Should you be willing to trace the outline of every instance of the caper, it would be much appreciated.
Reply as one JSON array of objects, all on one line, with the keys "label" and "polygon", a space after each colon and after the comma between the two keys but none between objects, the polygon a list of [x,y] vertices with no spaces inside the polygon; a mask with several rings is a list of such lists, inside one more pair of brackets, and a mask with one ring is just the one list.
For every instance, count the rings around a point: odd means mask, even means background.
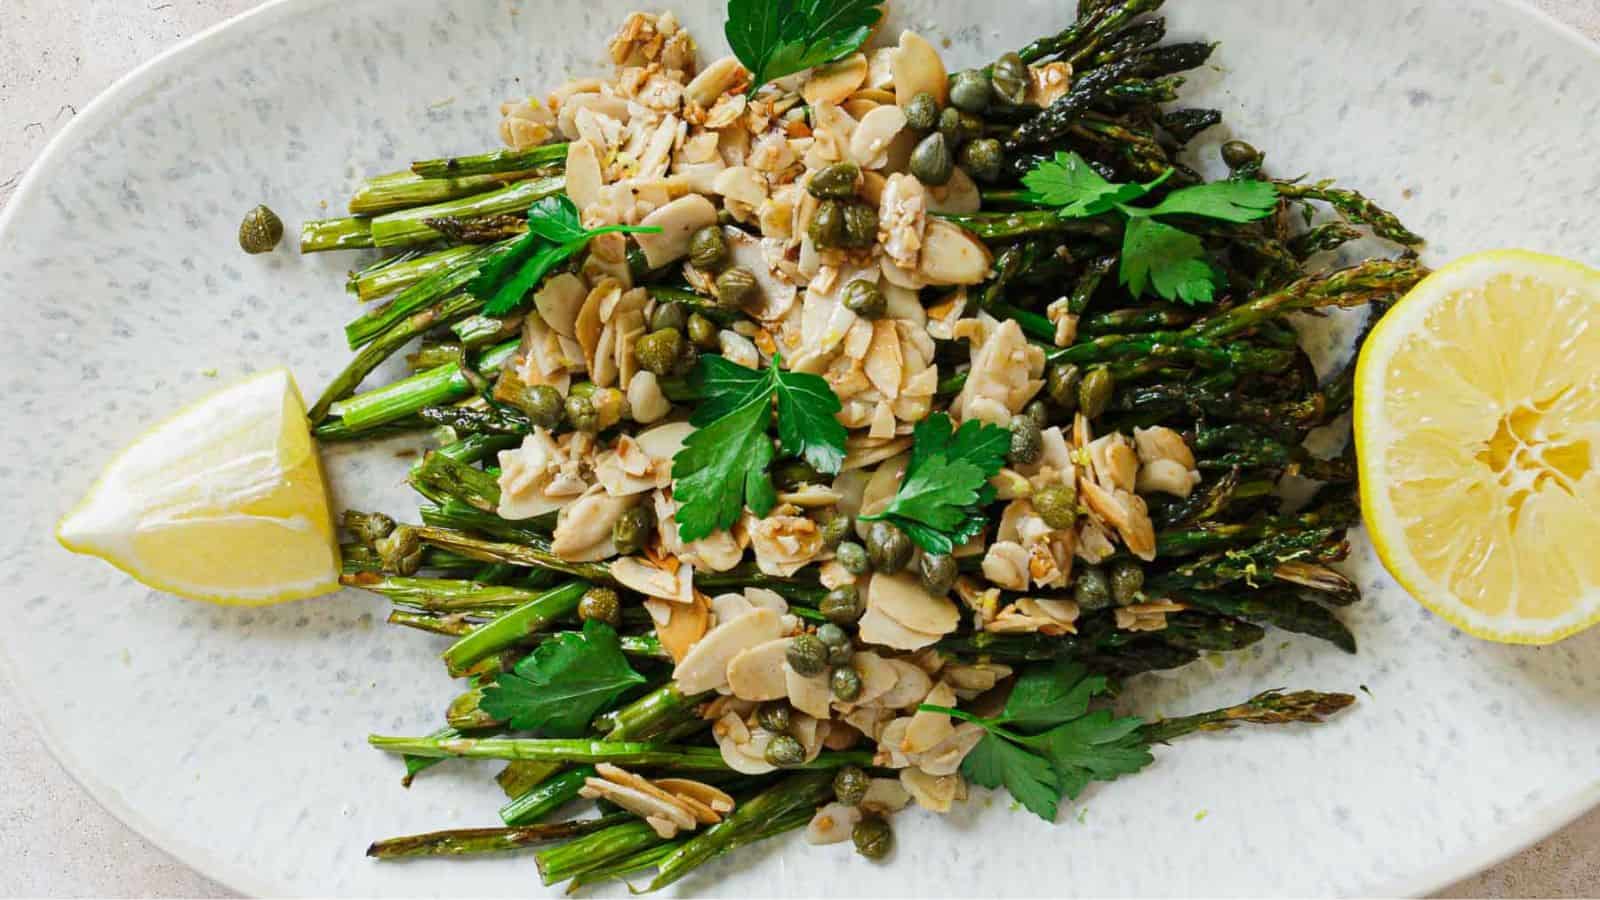
[{"label": "caper", "polygon": [[1035,492],[1031,499],[1034,509],[1050,528],[1058,530],[1066,530],[1075,526],[1077,518],[1077,500],[1075,487],[1067,484],[1055,484]]},{"label": "caper", "polygon": [[833,696],[840,701],[848,703],[853,701],[860,696],[862,689],[862,681],[859,673],[849,666],[840,666],[832,671],[829,680]]},{"label": "caper", "polygon": [[878,234],[879,217],[877,209],[873,205],[862,203],[851,203],[844,206],[844,246],[851,249],[870,249],[875,244]]},{"label": "caper", "polygon": [[1112,598],[1118,606],[1129,606],[1137,602],[1145,580],[1145,574],[1141,565],[1134,560],[1122,559],[1112,562],[1109,568],[1109,579]]},{"label": "caper", "polygon": [[920,92],[914,95],[903,110],[908,126],[914,130],[924,132],[931,131],[937,127],[940,111],[937,99],[931,92]]},{"label": "caper", "polygon": [[869,859],[878,860],[885,858],[893,847],[893,832],[885,820],[879,817],[865,818],[855,825],[852,831],[852,840],[858,854]]},{"label": "caper", "polygon": [[584,593],[578,607],[579,617],[585,621],[595,620],[615,627],[621,623],[621,606],[619,596],[615,590],[602,587],[593,587]]},{"label": "caper", "polygon": [[1010,447],[1007,459],[1013,465],[1027,466],[1038,462],[1043,453],[1043,442],[1040,427],[1033,419],[1025,416],[1014,417],[1011,427]]},{"label": "caper", "polygon": [[684,331],[687,325],[688,313],[685,306],[680,303],[660,303],[653,312],[649,324],[650,331],[657,332],[664,330]]},{"label": "caper", "polygon": [[631,556],[642,552],[655,530],[656,522],[653,505],[641,504],[632,507],[623,513],[613,525],[612,538],[619,554]]},{"label": "caper", "polygon": [[580,381],[572,384],[568,392],[568,397],[592,398],[597,389],[596,385],[590,381]]},{"label": "caper", "polygon": [[1048,404],[1041,400],[1034,400],[1024,408],[1023,415],[1035,422],[1041,430],[1050,426],[1050,412]]},{"label": "caper", "polygon": [[850,573],[858,575],[863,574],[869,570],[870,562],[866,549],[859,543],[852,541],[844,541],[836,548],[835,552],[837,561]]},{"label": "caper", "polygon": [[420,567],[423,548],[419,537],[414,528],[402,525],[397,527],[387,536],[378,540],[374,544],[385,572],[403,576],[414,575]]},{"label": "caper", "polygon": [[1051,400],[1065,412],[1070,413],[1077,411],[1079,403],[1079,389],[1083,379],[1082,371],[1077,365],[1070,363],[1058,363],[1049,369],[1047,377],[1046,391]]},{"label": "caper", "polygon": [[1002,102],[1014,105],[1025,102],[1031,81],[1031,74],[1027,65],[1018,54],[1013,52],[1004,55],[992,66],[990,82],[994,95]]},{"label": "caper", "polygon": [[837,249],[842,247],[846,241],[844,205],[836,200],[825,200],[819,206],[809,227],[809,235],[817,249]]},{"label": "caper", "polygon": [[805,761],[806,752],[804,747],[799,740],[789,734],[782,734],[772,738],[768,744],[764,756],[768,764],[782,768],[800,765]]},{"label": "caper", "polygon": [[677,375],[685,375],[694,371],[698,364],[701,350],[691,342],[680,341],[680,351],[673,373]]},{"label": "caper", "polygon": [[852,516],[842,513],[836,513],[823,522],[821,528],[821,534],[824,545],[831,549],[837,549],[840,544],[852,531],[854,523]]},{"label": "caper", "polygon": [[830,665],[841,666],[848,663],[854,651],[853,643],[848,633],[839,625],[831,623],[826,623],[818,627],[816,634],[818,639],[828,648],[828,661]]},{"label": "caper", "polygon": [[759,286],[754,275],[749,269],[741,267],[732,267],[721,273],[716,280],[716,285],[719,303],[722,307],[737,310],[755,297],[759,290]]},{"label": "caper", "polygon": [[872,522],[867,535],[867,553],[873,569],[888,574],[897,573],[905,569],[911,561],[914,548],[910,539],[901,529],[887,522]]},{"label": "caper", "polygon": [[772,471],[774,484],[779,490],[791,491],[805,484],[816,484],[822,481],[823,477],[820,472],[804,460],[796,459],[784,462]]},{"label": "caper", "polygon": [[851,765],[843,767],[836,773],[833,783],[835,798],[838,802],[847,806],[857,806],[862,802],[870,785],[870,778],[861,767]]},{"label": "caper", "polygon": [[259,205],[247,213],[239,227],[238,239],[241,249],[248,254],[261,254],[270,252],[276,248],[284,235],[284,225],[280,218],[269,208],[264,205]]},{"label": "caper", "polygon": [[1246,142],[1238,140],[1225,142],[1221,149],[1222,159],[1231,170],[1235,170],[1252,166],[1259,166],[1265,157],[1257,148]]},{"label": "caper", "polygon": [[1106,368],[1095,368],[1085,375],[1079,390],[1079,409],[1090,420],[1096,419],[1105,412],[1109,406],[1116,388],[1115,378]]},{"label": "caper", "polygon": [[941,112],[937,128],[940,134],[945,137],[948,147],[953,150],[961,145],[966,138],[963,123],[963,113],[954,107],[947,107]]},{"label": "caper", "polygon": [[811,677],[822,674],[827,667],[828,648],[815,634],[800,634],[792,639],[786,651],[786,660],[795,673],[803,677]]},{"label": "caper", "polygon": [[982,72],[975,70],[966,70],[956,74],[951,84],[949,95],[952,106],[964,112],[982,114],[989,108],[991,97],[991,85]]},{"label": "caper", "polygon": [[768,731],[778,734],[787,732],[790,726],[792,709],[789,703],[780,700],[763,704],[759,708],[757,714],[757,721],[760,726]]},{"label": "caper", "polygon": [[682,334],[675,330],[663,329],[644,336],[638,340],[634,350],[634,357],[639,366],[659,376],[666,376],[678,368],[685,344]]},{"label": "caper", "polygon": [[1004,166],[1004,154],[1000,141],[993,139],[979,139],[970,141],[960,150],[960,160],[962,168],[976,180],[984,182],[995,182],[1000,176]]},{"label": "caper", "polygon": [[719,344],[719,329],[715,323],[697,311],[689,316],[687,327],[689,338],[694,345],[703,349],[716,349]]},{"label": "caper", "polygon": [[1109,608],[1113,602],[1110,582],[1105,570],[1097,566],[1085,566],[1074,578],[1074,600],[1082,611],[1091,611]]},{"label": "caper", "polygon": [[844,585],[829,592],[820,603],[818,611],[831,622],[840,625],[848,625],[856,623],[864,613],[858,589],[853,585]]},{"label": "caper", "polygon": [[395,520],[383,513],[364,513],[353,510],[348,510],[343,513],[342,525],[349,532],[361,543],[371,548],[376,542],[391,535],[396,527]]},{"label": "caper", "polygon": [[921,585],[928,593],[936,597],[946,596],[953,587],[958,574],[958,566],[952,555],[925,553],[920,558],[918,564],[918,578]]},{"label": "caper", "polygon": [[720,226],[712,225],[700,229],[691,237],[690,252],[690,263],[697,268],[706,271],[717,271],[729,257],[729,250],[725,236]]},{"label": "caper", "polygon": [[599,417],[594,405],[589,397],[574,393],[566,399],[566,417],[568,425],[575,431],[593,433],[599,430]]},{"label": "caper", "polygon": [[882,318],[887,313],[887,299],[877,284],[865,279],[854,279],[844,288],[843,303],[845,307],[865,319],[874,320]]},{"label": "caper", "polygon": [[924,184],[936,187],[946,185],[952,176],[954,169],[954,156],[949,139],[943,133],[934,132],[922,139],[914,149],[909,161],[909,169],[911,174]]},{"label": "caper", "polygon": [[508,398],[509,403],[527,416],[531,424],[539,428],[553,429],[560,425],[563,415],[563,398],[556,389],[547,385],[525,386],[512,397]]},{"label": "caper", "polygon": [[828,166],[815,173],[808,182],[807,189],[816,198],[826,200],[844,200],[854,198],[861,175],[860,167],[851,162],[840,162]]}]

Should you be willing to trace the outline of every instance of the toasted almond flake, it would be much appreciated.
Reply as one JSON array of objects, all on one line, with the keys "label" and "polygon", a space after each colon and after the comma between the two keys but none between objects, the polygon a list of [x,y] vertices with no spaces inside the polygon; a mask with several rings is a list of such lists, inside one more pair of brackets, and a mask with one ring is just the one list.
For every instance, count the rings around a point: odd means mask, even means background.
[{"label": "toasted almond flake", "polygon": [[825,718],[830,715],[831,694],[826,675],[807,677],[801,676],[785,663],[783,667],[785,683],[785,691],[791,705],[797,710],[818,718]]},{"label": "toasted almond flake", "polygon": [[947,738],[938,745],[923,753],[917,755],[913,761],[918,768],[929,775],[938,777],[956,775],[964,758],[983,738],[987,731],[976,723],[964,722],[955,727]]},{"label": "toasted almond flake", "polygon": [[[710,606],[704,595],[695,592],[690,603],[670,603],[667,622],[664,626],[658,623],[656,629],[657,636],[663,648],[675,662],[681,662],[692,647],[707,634],[711,623]],[[652,619],[657,615],[656,611],[652,609]]]},{"label": "toasted almond flake", "polygon": [[915,631],[902,625],[876,608],[869,608],[858,624],[860,639],[867,643],[902,650],[914,650],[929,646],[937,642],[943,635]]},{"label": "toasted almond flake", "polygon": [[936,813],[948,813],[965,784],[959,775],[934,776],[915,768],[906,768],[901,771],[900,778],[902,784],[919,806]]},{"label": "toasted almond flake", "polygon": [[776,771],[777,767],[766,762],[761,756],[766,744],[772,739],[770,734],[751,735],[737,713],[729,712],[722,717],[712,729],[724,762],[734,771],[747,775],[761,775]]},{"label": "toasted almond flake", "polygon": [[871,110],[863,116],[851,138],[849,149],[852,158],[864,169],[881,169],[888,163],[888,147],[906,126],[906,114],[897,106],[881,106]]},{"label": "toasted almond flake", "polygon": [[626,786],[601,778],[589,777],[579,795],[589,798],[603,798],[648,821],[661,837],[669,839],[676,836],[679,831],[695,830],[697,823],[693,815],[675,802],[651,794],[634,787]]},{"label": "toasted almond flake", "polygon": [[781,637],[781,622],[777,613],[766,609],[754,609],[734,620],[720,624],[709,632],[687,652],[674,671],[674,676],[685,694],[693,694],[726,686],[728,663],[741,651]]},{"label": "toasted almond flake", "polygon": [[1134,437],[1140,461],[1146,464],[1162,461],[1173,461],[1188,469],[1196,468],[1196,461],[1192,450],[1178,432],[1170,428],[1158,427],[1134,429]]},{"label": "toasted almond flake", "polygon": [[1137,491],[1142,494],[1157,493],[1165,493],[1182,498],[1188,498],[1202,479],[1198,471],[1186,468],[1179,462],[1168,459],[1162,459],[1144,464],[1139,471],[1136,484]]},{"label": "toasted almond flake", "polygon": [[1131,442],[1125,435],[1113,432],[1091,443],[1088,448],[1091,461],[1094,467],[1097,481],[1100,485],[1120,491],[1132,492],[1135,486],[1139,462]]},{"label": "toasted almond flake", "polygon": [[898,669],[887,660],[872,651],[863,650],[853,654],[851,665],[860,677],[862,684],[862,689],[856,700],[852,702],[852,706],[867,706],[876,705],[881,698],[894,688],[900,677]]},{"label": "toasted almond flake", "polygon": [[936,597],[923,589],[917,579],[909,575],[876,573],[872,576],[867,594],[868,608],[878,610],[908,629],[926,634],[944,635],[954,631],[959,622],[959,613],[955,605],[946,597]]},{"label": "toasted almond flake", "polygon": [[953,223],[940,219],[932,219],[927,224],[924,245],[917,272],[932,285],[974,285],[986,280],[994,258],[985,245],[969,232]]},{"label": "toasted almond flake", "polygon": [[635,236],[646,257],[647,262],[652,269],[661,268],[688,255],[691,237],[698,230],[717,224],[717,209],[703,196],[692,194],[670,202],[644,217],[640,226],[663,229],[659,234],[640,233]]},{"label": "toasted almond flake", "polygon": [[725,93],[734,92],[737,87],[748,79],[749,74],[735,56],[728,56],[717,60],[701,71],[686,87],[685,92],[686,99],[703,107],[709,108]]},{"label": "toasted almond flake", "polygon": [[859,805],[862,810],[882,815],[895,813],[905,809],[912,797],[898,779],[884,778],[874,778],[869,780],[867,791]]},{"label": "toasted almond flake", "polygon": [[861,809],[834,802],[826,805],[817,811],[806,830],[806,841],[813,845],[823,845],[839,843],[849,840],[854,826],[862,820],[863,814]]},{"label": "toasted almond flake", "polygon": [[1039,66],[1030,66],[1030,83],[1027,95],[1027,102],[1043,107],[1049,106],[1070,90],[1073,72],[1072,66],[1068,63],[1058,61]]},{"label": "toasted almond flake", "polygon": [[1130,552],[1147,561],[1154,560],[1156,553],[1154,529],[1144,499],[1122,490],[1107,490],[1085,479],[1080,479],[1079,487],[1080,495],[1090,510],[1101,517],[1117,532]]},{"label": "toasted almond flake", "polygon": [[654,781],[657,787],[677,796],[693,799],[718,814],[724,815],[735,810],[735,800],[722,790],[700,782],[681,778],[661,778]]},{"label": "toasted almond flake", "polygon": [[933,683],[928,673],[918,666],[905,660],[895,659],[886,661],[896,672],[895,686],[878,698],[878,705],[891,709],[906,709],[921,703],[933,688]]},{"label": "toasted almond flake", "polygon": [[847,440],[847,454],[841,470],[847,472],[868,467],[902,454],[910,449],[913,439],[907,435],[887,442],[853,437]]},{"label": "toasted almond flake", "polygon": [[917,93],[931,93],[942,109],[948,99],[948,73],[938,51],[925,39],[910,30],[902,32],[891,62],[892,77],[897,103],[902,107],[908,106]]},{"label": "toasted almond flake", "polygon": [[873,763],[881,767],[902,769],[912,764],[903,749],[904,736],[911,717],[898,717],[891,720],[881,727],[878,737],[878,749]]},{"label": "toasted almond flake", "polygon": [[727,669],[727,681],[734,695],[742,699],[760,702],[782,699],[787,695],[785,672],[785,655],[790,642],[786,637],[760,644],[742,651],[730,660]]},{"label": "toasted almond flake", "polygon": [[561,559],[571,562],[594,562],[616,556],[616,549],[611,538],[612,528],[625,512],[636,503],[637,497],[613,497],[596,485],[576,501],[562,509],[552,538],[551,551]]},{"label": "toasted almond flake", "polygon": [[802,87],[801,94],[808,105],[814,106],[821,102],[841,103],[859,88],[866,81],[869,67],[867,56],[863,53],[856,53],[836,62],[817,67]]},{"label": "toasted almond flake", "polygon": [[948,215],[970,215],[978,213],[981,208],[981,191],[975,182],[958,166],[954,171],[950,180],[946,185],[929,189],[929,212]]},{"label": "toasted almond flake", "polygon": [[611,563],[611,574],[622,586],[651,597],[687,604],[693,602],[692,567],[682,566],[675,574],[646,561],[632,557],[621,557]]},{"label": "toasted almond flake", "polygon": [[[919,710],[913,714],[907,727],[903,748],[909,754],[918,754],[931,750],[954,734],[954,726],[948,714]],[[957,700],[953,688],[941,681],[920,702],[927,705],[946,707],[953,707]]]}]

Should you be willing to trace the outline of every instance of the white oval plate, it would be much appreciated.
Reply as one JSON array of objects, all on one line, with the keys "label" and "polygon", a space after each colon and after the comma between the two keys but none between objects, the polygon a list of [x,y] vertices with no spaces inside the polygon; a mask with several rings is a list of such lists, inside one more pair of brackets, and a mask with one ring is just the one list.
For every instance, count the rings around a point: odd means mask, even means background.
[{"label": "white oval plate", "polygon": [[[291,222],[333,213],[362,175],[401,168],[411,159],[490,148],[499,101],[599,67],[603,43],[632,3],[539,0],[283,0],[195,40],[128,77],[76,120],[36,164],[0,221],[0,330],[8,415],[0,442],[0,497],[11,523],[0,538],[7,616],[0,638],[9,670],[53,750],[92,793],[133,827],[210,877],[255,894],[527,895],[540,889],[529,857],[377,865],[361,856],[369,839],[437,828],[494,825],[500,799],[484,765],[445,764],[402,791],[398,761],[366,748],[366,734],[431,732],[453,690],[436,659],[440,641],[383,626],[384,603],[359,593],[261,611],[221,610],[152,594],[106,566],[57,548],[50,529],[116,449],[166,413],[246,371],[288,364],[313,394],[346,359],[338,328],[355,310],[339,286],[350,255],[244,257],[234,245],[240,215],[266,201]],[[1140,712],[1196,711],[1275,686],[1370,690],[1356,709],[1325,728],[1200,737],[1162,751],[1147,774],[1093,790],[1053,828],[986,795],[947,819],[906,814],[888,865],[792,840],[743,852],[684,883],[684,891],[730,895],[1143,895],[1385,894],[1435,889],[1555,829],[1600,797],[1600,630],[1545,651],[1478,644],[1427,614],[1389,581],[1362,543],[1352,564],[1369,596],[1349,617],[1364,645],[1359,657],[1279,634],[1220,668],[1205,664],[1142,684]],[[1273,171],[1339,178],[1390,205],[1430,238],[1433,261],[1484,248],[1523,246],[1598,262],[1600,57],[1579,38],[1526,9],[1488,0],[1185,0],[1171,4],[1174,33],[1222,40],[1215,70],[1190,80],[1189,102],[1223,108],[1229,125],[1208,135],[1206,155],[1231,132],[1267,149]],[[1067,0],[895,0],[897,19],[949,38],[956,62],[985,60],[1063,23]],[[393,444],[330,454],[341,502],[411,511]],[[721,50],[719,1],[678,4],[709,54]]]}]

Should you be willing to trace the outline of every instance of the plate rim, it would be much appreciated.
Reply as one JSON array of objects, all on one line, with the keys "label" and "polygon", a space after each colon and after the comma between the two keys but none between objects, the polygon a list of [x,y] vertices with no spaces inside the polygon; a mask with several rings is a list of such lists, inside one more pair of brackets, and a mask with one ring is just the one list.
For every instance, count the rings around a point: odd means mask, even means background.
[{"label": "plate rim", "polygon": [[[87,131],[127,108],[123,100],[154,87],[196,50],[236,30],[262,27],[282,17],[303,13],[339,2],[335,0],[266,0],[258,6],[217,23],[182,40],[119,77],[48,141],[27,169],[0,213],[0,247],[21,215],[19,211],[62,165],[61,157],[80,131]],[[253,873],[190,845],[177,836],[171,835],[124,802],[112,786],[98,787],[47,725],[32,695],[23,691],[12,660],[0,644],[0,676],[52,758],[97,805],[163,853],[211,881],[246,896],[279,895]],[[1500,830],[1496,835],[1419,872],[1381,883],[1374,896],[1425,897],[1505,862],[1560,831],[1600,805],[1600,780],[1577,793],[1543,805]],[[1600,62],[1600,43],[1527,0],[1487,0],[1521,16]]]}]

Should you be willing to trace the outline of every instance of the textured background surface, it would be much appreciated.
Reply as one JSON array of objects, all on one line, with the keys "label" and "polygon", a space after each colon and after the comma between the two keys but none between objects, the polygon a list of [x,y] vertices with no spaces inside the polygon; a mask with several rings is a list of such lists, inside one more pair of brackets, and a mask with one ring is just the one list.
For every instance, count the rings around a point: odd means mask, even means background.
[{"label": "textured background surface", "polygon": [[[91,98],[125,72],[184,37],[255,5],[255,0],[0,0],[0,191],[0,204],[47,140]],[[38,746],[25,724],[8,732],[19,737],[0,746],[4,788],[0,793],[0,895],[92,895],[219,896],[227,893],[152,847],[101,810]],[[1600,894],[1600,813],[1596,813],[1505,865],[1454,887],[1452,895],[1577,897]],[[1541,6],[1600,40],[1600,0],[1541,0]],[[0,689],[0,723],[21,723],[23,714],[9,693]]]}]

